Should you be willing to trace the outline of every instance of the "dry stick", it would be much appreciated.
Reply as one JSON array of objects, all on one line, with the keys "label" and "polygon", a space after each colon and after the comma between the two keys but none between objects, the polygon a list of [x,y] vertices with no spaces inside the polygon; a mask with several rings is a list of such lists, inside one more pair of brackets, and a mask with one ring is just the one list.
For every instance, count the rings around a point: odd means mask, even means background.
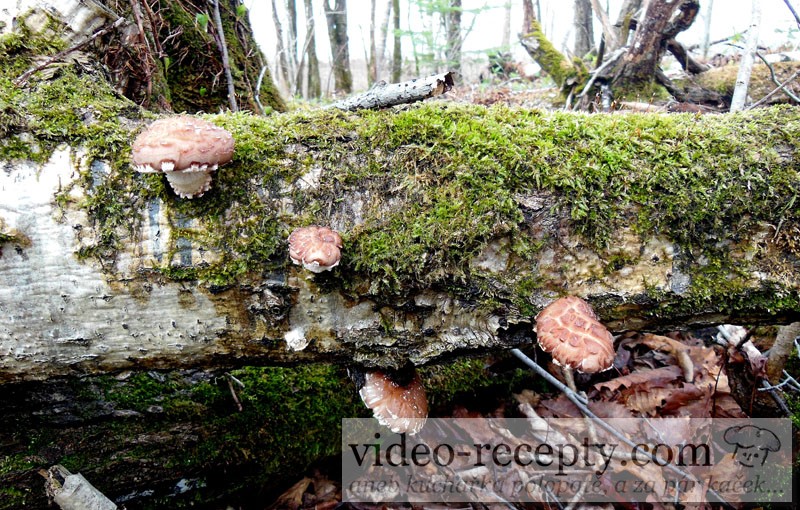
[{"label": "dry stick", "polygon": [[[562,391],[569,400],[587,417],[592,419],[605,430],[630,447],[641,451],[633,441],[623,435],[623,434],[600,418],[589,409],[583,399],[577,394],[564,385],[521,351],[515,348],[511,350],[513,355],[519,359],[532,370]],[[690,475],[686,473],[672,464],[664,462],[660,456],[647,452],[645,452],[657,465],[665,467],[674,473],[686,479],[691,479]],[[728,508],[734,508],[722,496],[712,489],[708,489],[707,493],[717,500],[721,504]]]},{"label": "dry stick", "polygon": [[771,63],[767,61],[759,51],[757,55],[763,62],[768,67],[772,81],[777,87],[766,96],[757,102],[749,106],[747,109],[750,109],[760,104],[779,91],[782,91],[793,100],[800,103],[800,99],[791,92],[786,86],[787,84],[797,76],[799,72],[795,72],[787,81],[782,84],[778,80],[773,67]]},{"label": "dry stick", "polygon": [[395,84],[376,83],[373,87],[364,93],[344,99],[326,107],[329,108],[336,108],[347,111],[354,111],[362,109],[377,109],[424,100],[450,91],[454,84],[451,71],[439,74]]},{"label": "dry stick", "polygon": [[32,69],[28,70],[15,80],[14,84],[19,87],[23,86],[32,75],[48,66],[56,61],[61,59],[68,54],[83,47],[95,39],[118,27],[125,22],[125,18],[120,17],[115,22],[96,32],[87,39],[73,46],[54,55],[41,64]]},{"label": "dry stick", "polygon": [[787,6],[793,15],[799,28],[800,28],[800,17],[788,0],[784,0],[784,2]]},{"label": "dry stick", "polygon": [[259,108],[262,115],[266,113],[264,108],[260,100],[260,89],[262,84],[263,78],[269,66],[264,65],[261,70],[258,77],[254,97],[255,101]]},{"label": "dry stick", "polygon": [[214,14],[214,18],[219,37],[219,43],[223,66],[225,72],[227,83],[229,101],[232,112],[238,112],[238,107],[235,95],[235,90],[232,76],[230,68],[226,42],[223,27],[219,10],[219,4],[218,0],[208,0],[212,3]]}]

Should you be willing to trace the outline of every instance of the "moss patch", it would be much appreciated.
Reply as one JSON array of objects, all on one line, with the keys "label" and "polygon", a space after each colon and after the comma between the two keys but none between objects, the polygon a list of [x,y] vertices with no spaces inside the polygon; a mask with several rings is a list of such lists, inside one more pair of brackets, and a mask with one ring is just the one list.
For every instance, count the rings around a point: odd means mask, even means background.
[{"label": "moss patch", "polygon": [[[86,148],[89,158],[108,161],[111,171],[100,178],[84,167],[79,180],[56,197],[62,207],[88,212],[96,238],[81,249],[79,257],[100,259],[110,269],[123,238],[136,237],[142,228],[141,212],[155,202],[163,209],[172,227],[166,259],[150,265],[168,279],[199,279],[215,287],[233,284],[287,265],[284,238],[297,225],[338,222],[344,231],[346,259],[334,274],[349,274],[338,282],[345,291],[394,299],[433,284],[456,290],[465,278],[477,276],[466,263],[494,238],[507,237],[512,255],[532,261],[539,246],[553,239],[531,239],[522,196],[552,196],[549,207],[594,249],[607,254],[612,273],[618,263],[608,245],[614,231],[629,224],[644,237],[657,233],[686,248],[695,257],[714,257],[714,246],[746,240],[757,226],[782,224],[784,235],[800,223],[797,208],[787,206],[795,201],[800,178],[795,163],[800,127],[798,110],[779,107],[738,114],[717,116],[633,114],[597,116],[432,102],[391,111],[347,113],[329,110],[302,111],[265,118],[244,114],[205,116],[233,133],[237,145],[233,163],[217,172],[212,190],[199,200],[178,200],[159,175],[139,175],[130,169],[130,144],[136,132],[125,119],[143,120],[146,115],[94,77],[66,67],[51,81],[35,81],[24,91],[11,84],[9,74],[0,75],[0,89],[10,111],[25,113],[4,117],[2,128],[8,135],[0,144],[0,158],[43,160],[61,142]],[[466,291],[489,305],[535,292],[539,277],[534,272],[510,276],[502,296],[492,289],[498,283],[488,280],[482,292]],[[193,265],[181,262],[179,255],[186,243],[216,255],[210,263]],[[316,167],[324,177],[319,186],[303,190],[293,184]],[[704,300],[736,293],[705,287],[696,292]],[[721,281],[711,265],[696,276]],[[17,51],[22,41],[7,42],[5,52]],[[352,223],[354,204],[358,204],[359,224]]]}]

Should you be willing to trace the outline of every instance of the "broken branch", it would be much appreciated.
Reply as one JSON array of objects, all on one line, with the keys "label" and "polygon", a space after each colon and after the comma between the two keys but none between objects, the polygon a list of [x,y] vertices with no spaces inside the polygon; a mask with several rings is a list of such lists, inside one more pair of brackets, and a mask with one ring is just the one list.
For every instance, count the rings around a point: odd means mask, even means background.
[{"label": "broken branch", "polygon": [[332,104],[328,108],[336,108],[347,111],[354,111],[362,109],[380,109],[402,104],[412,103],[440,95],[452,89],[454,83],[451,71],[444,73],[394,84],[387,84],[383,81],[379,82],[365,93],[354,96]]}]

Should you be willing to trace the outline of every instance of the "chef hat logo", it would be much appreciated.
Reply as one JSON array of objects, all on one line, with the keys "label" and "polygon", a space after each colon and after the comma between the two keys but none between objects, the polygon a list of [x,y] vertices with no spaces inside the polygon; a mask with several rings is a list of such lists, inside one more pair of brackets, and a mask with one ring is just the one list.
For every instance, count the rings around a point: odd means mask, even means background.
[{"label": "chef hat logo", "polygon": [[769,453],[780,450],[781,443],[778,438],[772,431],[751,425],[744,425],[731,427],[726,430],[723,437],[726,443],[733,446],[735,445],[734,456],[739,463],[747,467],[763,466]]}]

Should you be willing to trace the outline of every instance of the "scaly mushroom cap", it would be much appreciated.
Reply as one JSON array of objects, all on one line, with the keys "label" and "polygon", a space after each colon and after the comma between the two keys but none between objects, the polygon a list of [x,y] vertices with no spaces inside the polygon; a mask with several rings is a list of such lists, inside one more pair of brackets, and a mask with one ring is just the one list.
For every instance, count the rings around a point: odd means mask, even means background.
[{"label": "scaly mushroom cap", "polygon": [[289,251],[290,257],[295,264],[301,264],[307,269],[316,273],[331,269],[339,263],[341,256],[342,240],[339,233],[327,227],[314,226],[295,229],[289,237]]},{"label": "scaly mushroom cap", "polygon": [[598,320],[590,305],[578,297],[570,296],[556,300],[545,308],[537,315],[534,330],[537,335],[539,345],[546,352],[551,353],[554,361],[558,364],[572,368],[585,373],[594,373],[611,368],[615,355],[612,335]]},{"label": "scaly mushroom cap", "polygon": [[403,386],[395,382],[383,372],[374,371],[366,373],[364,386],[359,390],[359,394],[367,407],[371,409],[378,422],[396,433],[406,433],[413,435],[419,432],[424,425],[428,414],[428,406],[426,394],[419,377],[416,373],[409,383]]},{"label": "scaly mushroom cap", "polygon": [[132,146],[133,162],[137,171],[148,173],[164,172],[177,195],[190,199],[201,196],[209,189],[212,178],[211,173],[221,165],[231,161],[234,148],[234,139],[228,131],[204,120],[186,115],[178,115],[157,120],[138,136]]}]

